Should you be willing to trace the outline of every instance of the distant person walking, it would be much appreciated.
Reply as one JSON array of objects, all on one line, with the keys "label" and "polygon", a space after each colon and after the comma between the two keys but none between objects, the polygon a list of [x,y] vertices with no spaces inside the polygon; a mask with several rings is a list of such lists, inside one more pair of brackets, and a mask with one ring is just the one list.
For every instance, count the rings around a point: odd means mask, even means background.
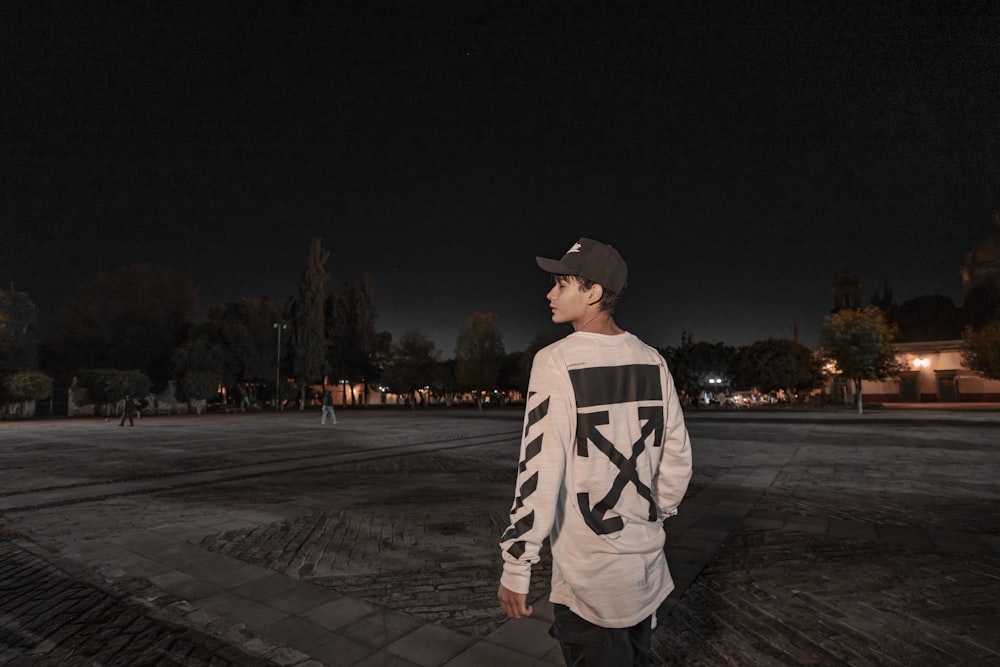
[{"label": "distant person walking", "polygon": [[134,426],[134,419],[136,412],[136,403],[130,394],[126,395],[123,412],[120,423],[120,426],[124,426],[125,420],[128,419],[130,426]]},{"label": "distant person walking", "polygon": [[325,424],[328,414],[332,424],[338,424],[337,419],[335,414],[331,392],[328,390],[324,392],[322,399],[322,407],[321,424]]}]

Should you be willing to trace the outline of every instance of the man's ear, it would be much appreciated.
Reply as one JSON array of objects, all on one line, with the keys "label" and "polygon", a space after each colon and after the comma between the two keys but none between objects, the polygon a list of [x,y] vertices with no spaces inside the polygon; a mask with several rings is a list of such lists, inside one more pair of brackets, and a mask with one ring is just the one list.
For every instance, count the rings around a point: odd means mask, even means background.
[{"label": "man's ear", "polygon": [[595,283],[592,287],[590,292],[589,299],[589,305],[593,305],[599,303],[603,297],[603,286]]}]

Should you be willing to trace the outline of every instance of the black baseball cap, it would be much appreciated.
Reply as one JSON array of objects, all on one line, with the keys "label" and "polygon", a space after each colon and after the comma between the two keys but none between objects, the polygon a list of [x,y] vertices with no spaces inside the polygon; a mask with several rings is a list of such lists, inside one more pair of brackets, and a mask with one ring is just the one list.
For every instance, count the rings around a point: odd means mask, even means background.
[{"label": "black baseball cap", "polygon": [[536,262],[540,268],[550,274],[578,276],[601,285],[610,291],[620,295],[627,284],[627,265],[617,250],[607,244],[587,238],[581,238],[558,260],[540,257],[536,257]]}]

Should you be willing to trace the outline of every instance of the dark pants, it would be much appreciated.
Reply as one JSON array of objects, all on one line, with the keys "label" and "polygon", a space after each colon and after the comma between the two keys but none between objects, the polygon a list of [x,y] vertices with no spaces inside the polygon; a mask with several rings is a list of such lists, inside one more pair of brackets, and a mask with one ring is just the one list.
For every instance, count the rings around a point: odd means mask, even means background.
[{"label": "dark pants", "polygon": [[651,616],[630,628],[606,628],[593,624],[577,615],[564,605],[554,604],[554,622],[549,634],[559,640],[566,665],[570,667],[646,667],[650,665],[650,652],[652,627]]}]

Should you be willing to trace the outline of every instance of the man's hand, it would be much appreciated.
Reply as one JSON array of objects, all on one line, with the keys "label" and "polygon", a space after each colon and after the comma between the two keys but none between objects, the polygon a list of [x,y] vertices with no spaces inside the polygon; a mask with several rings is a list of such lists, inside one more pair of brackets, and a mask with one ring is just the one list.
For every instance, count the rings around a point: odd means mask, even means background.
[{"label": "man's hand", "polygon": [[531,606],[526,606],[526,595],[514,592],[501,585],[499,589],[498,596],[501,608],[508,617],[512,619],[517,619],[531,615],[533,610]]}]

